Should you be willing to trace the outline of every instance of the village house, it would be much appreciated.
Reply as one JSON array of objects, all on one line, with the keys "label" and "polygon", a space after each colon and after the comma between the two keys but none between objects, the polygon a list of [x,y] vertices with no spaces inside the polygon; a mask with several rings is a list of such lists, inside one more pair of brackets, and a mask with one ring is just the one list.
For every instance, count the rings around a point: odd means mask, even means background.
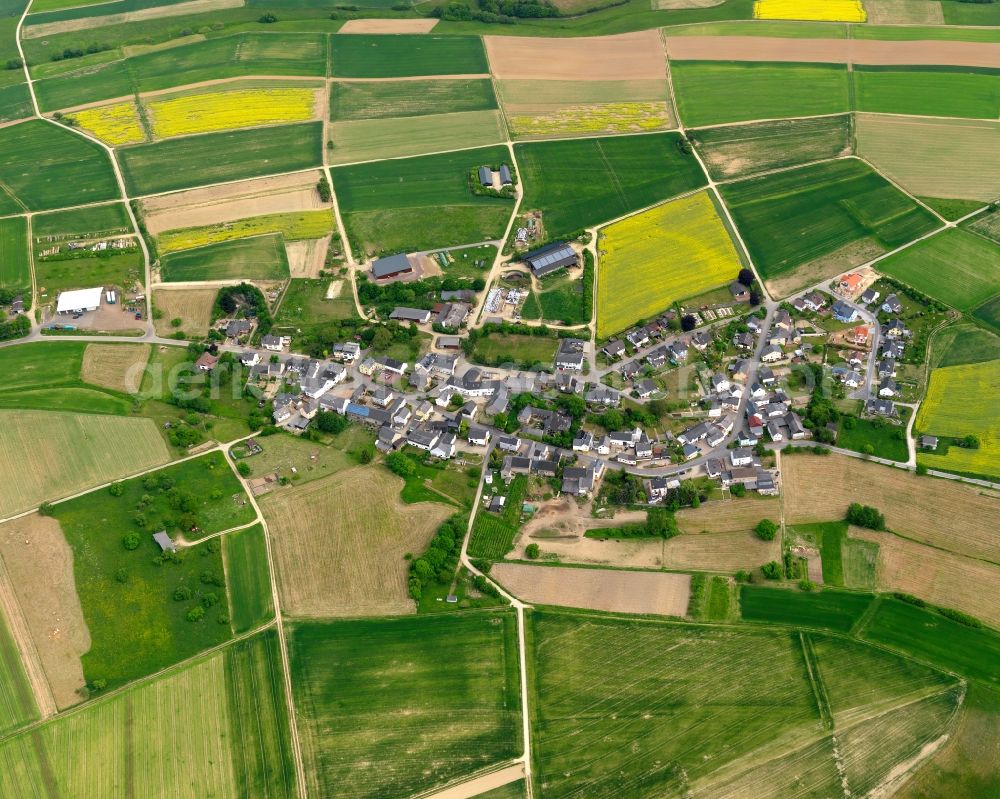
[{"label": "village house", "polygon": [[644,379],[635,383],[634,389],[637,397],[641,399],[646,399],[653,395],[657,390],[656,384],[650,379]]},{"label": "village house", "polygon": [[595,405],[600,405],[606,407],[617,407],[620,403],[620,392],[612,388],[604,386],[596,383],[592,388],[588,389],[585,394],[585,400],[588,404]]},{"label": "village house", "polygon": [[888,314],[899,314],[902,310],[902,305],[897,295],[895,294],[890,294],[885,299],[881,305],[881,311]]},{"label": "village house", "polygon": [[609,360],[613,360],[623,356],[626,352],[626,347],[621,341],[617,340],[607,342],[602,348],[601,351]]},{"label": "village house", "polygon": [[360,356],[361,348],[359,343],[355,342],[335,343],[332,353],[333,358],[343,362],[352,363]]},{"label": "village house", "polygon": [[891,418],[897,416],[897,412],[894,404],[891,400],[871,398],[866,402],[865,409],[867,414],[874,416],[881,416]]},{"label": "village house", "polygon": [[867,288],[861,295],[860,302],[866,305],[868,305],[878,300],[880,293],[873,288]]},{"label": "village house", "polygon": [[858,313],[857,309],[845,302],[838,300],[833,305],[831,310],[836,320],[843,323],[850,323],[854,321],[858,318]]},{"label": "village house", "polygon": [[200,355],[195,364],[197,369],[201,371],[208,372],[212,371],[218,363],[219,358],[211,353],[207,351]]},{"label": "village house", "polygon": [[265,335],[261,339],[261,344],[264,349],[275,352],[279,352],[290,346],[291,338],[286,336]]}]

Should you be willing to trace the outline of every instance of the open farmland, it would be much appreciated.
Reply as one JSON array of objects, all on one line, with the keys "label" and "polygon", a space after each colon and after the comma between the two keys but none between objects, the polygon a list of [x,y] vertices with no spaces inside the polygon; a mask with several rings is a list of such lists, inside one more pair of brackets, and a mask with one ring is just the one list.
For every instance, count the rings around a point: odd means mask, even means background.
[{"label": "open farmland", "polygon": [[86,347],[81,368],[81,379],[90,384],[130,394],[138,393],[150,352],[149,345],[141,344],[111,344],[89,343]]},{"label": "open farmland", "polygon": [[742,121],[842,113],[850,110],[849,99],[848,72],[843,64],[808,64],[753,62],[673,61],[671,70],[680,118],[687,127]]},{"label": "open farmland", "polygon": [[[173,289],[169,287],[157,287],[153,293],[153,306],[161,313],[161,317],[153,319],[157,334],[163,336],[181,330],[189,336],[207,335],[216,296],[219,291],[215,288],[193,288]],[[173,319],[181,319],[181,324],[178,328],[172,325]]]},{"label": "open farmland", "polygon": [[146,140],[146,134],[141,123],[136,105],[132,100],[105,106],[73,112],[71,116],[82,129],[92,134],[106,143],[113,146],[135,144]]},{"label": "open farmland", "polygon": [[709,193],[703,192],[656,207],[602,229],[598,245],[600,254],[597,295],[597,337],[603,338],[664,310],[675,302],[704,293],[734,279],[742,266],[740,258]]},{"label": "open farmland", "polygon": [[[542,210],[546,235],[551,238],[565,235],[619,217],[643,207],[704,185],[704,175],[693,156],[682,154],[677,146],[677,133],[527,143],[514,146],[525,187],[521,210]],[[586,181],[579,180],[582,174],[589,175]]]},{"label": "open farmland", "polygon": [[512,612],[506,611],[423,616],[403,619],[297,623],[290,631],[290,650],[294,692],[310,794],[362,799],[412,795],[516,756],[520,746],[520,729],[515,622]]},{"label": "open farmland", "polygon": [[[995,478],[1000,476],[1000,416],[996,411],[996,402],[1000,386],[1000,359],[986,362],[932,369],[929,387],[915,424],[918,430],[937,436],[958,439],[970,434],[979,437],[980,445],[977,449],[962,448],[953,442],[944,451],[944,443],[939,444],[937,452],[919,452],[918,461],[932,468]],[[997,510],[995,501],[993,511]]]},{"label": "open farmland", "polygon": [[327,135],[334,145],[328,158],[331,164],[339,164],[415,155],[464,147],[484,146],[501,141],[505,138],[501,116],[496,110],[477,110],[406,118],[405,122],[395,119],[371,119],[330,122]]},{"label": "open farmland", "polygon": [[971,313],[975,318],[985,323],[994,330],[1000,332],[1000,294],[977,308]]},{"label": "open farmland", "polygon": [[180,282],[245,279],[250,280],[275,280],[287,278],[289,274],[288,262],[281,234],[255,236],[181,251],[167,255],[161,260],[161,274],[164,282]]},{"label": "open farmland", "polygon": [[32,220],[32,236],[36,243],[43,246],[52,242],[70,240],[76,238],[100,238],[123,234],[133,234],[134,230],[123,203],[109,203],[111,204],[90,206],[36,215]]},{"label": "open farmland", "polygon": [[[275,316],[273,329],[291,332],[305,331],[319,327],[332,320],[354,318],[357,314],[349,284],[343,280],[317,279],[295,279],[290,281]],[[327,300],[328,290],[334,283],[338,284],[335,290],[336,296]]]},{"label": "open farmland", "polygon": [[866,13],[861,0],[756,0],[754,4],[754,18],[765,20],[797,20],[831,22],[866,22]]},{"label": "open farmland", "polygon": [[[414,604],[407,591],[408,565],[403,554],[423,551],[450,510],[443,505],[431,504],[403,505],[399,496],[401,480],[379,467],[352,468],[314,481],[304,486],[272,492],[260,500],[262,511],[268,520],[283,611],[292,615],[337,616],[400,614],[414,612]],[[354,501],[359,494],[366,497],[364,504]],[[301,558],[304,551],[312,553],[308,559]]]},{"label": "open farmland", "polygon": [[906,471],[834,454],[826,456],[798,455],[781,459],[785,494],[785,523],[793,524],[843,518],[850,502],[858,502],[876,507],[885,515],[887,526],[899,535],[965,556],[1000,562],[1000,545],[982,524],[982,520],[996,515],[1000,499],[980,489],[941,479],[924,479]]},{"label": "open farmland", "polygon": [[445,79],[427,80],[381,81],[335,81],[330,86],[330,120],[335,122],[352,120],[398,118],[497,109],[497,103],[490,79],[453,80]]},{"label": "open farmland", "polygon": [[1000,98],[996,86],[1000,71],[967,67],[881,67],[856,65],[853,73],[855,85],[856,110],[870,112],[997,120],[1000,115]]},{"label": "open farmland", "polygon": [[992,155],[1000,149],[1000,122],[945,119],[917,119],[858,113],[856,120],[859,154],[909,191],[923,197],[988,201],[1000,196],[1000,165]]},{"label": "open farmland", "polygon": [[147,194],[289,171],[300,170],[319,165],[322,160],[322,122],[209,134],[125,148],[120,151],[122,171],[131,194]]},{"label": "open farmland", "polygon": [[333,225],[333,214],[327,209],[291,213],[271,214],[201,227],[167,230],[157,237],[158,249],[162,254],[234,240],[275,233],[280,233],[285,242],[322,238],[331,232]]},{"label": "open farmland", "polygon": [[993,360],[1000,349],[1000,338],[993,334],[970,322],[964,321],[947,326],[934,335],[930,367],[944,367],[983,362]]},{"label": "open farmland", "polygon": [[314,118],[317,101],[317,90],[309,88],[261,88],[191,94],[146,102],[152,130],[155,137],[162,138],[259,126],[303,122]]},{"label": "open farmland", "polygon": [[232,626],[235,633],[243,633],[269,621],[274,618],[274,611],[264,529],[260,524],[223,536],[223,555],[229,592]]},{"label": "open farmland", "polygon": [[847,633],[864,614],[873,601],[871,594],[857,593],[828,589],[810,592],[804,592],[791,588],[785,589],[743,584],[740,588],[740,601],[742,618],[747,621],[826,629]]},{"label": "open farmland", "polygon": [[143,279],[144,271],[143,257],[140,249],[136,248],[130,251],[118,252],[108,256],[95,255],[79,258],[59,259],[35,259],[35,272],[36,282],[43,301],[54,301],[58,292],[70,289],[77,289],[99,285],[125,287]]},{"label": "open farmland", "polygon": [[1000,244],[1000,207],[980,214],[963,224],[963,226],[999,244]]},{"label": "open farmland", "polygon": [[1000,291],[1000,246],[972,233],[957,229],[949,229],[876,263],[877,270],[911,285],[918,290],[937,300],[964,311],[974,308]]},{"label": "open farmland", "polygon": [[36,120],[0,129],[0,182],[15,200],[32,211],[52,209],[67,205],[67,189],[72,186],[73,203],[82,204],[119,198],[119,192],[107,154],[97,145],[55,124]]},{"label": "open farmland", "polygon": [[469,187],[469,170],[484,164],[501,164],[510,158],[506,147],[497,147],[333,168],[333,183],[351,242],[355,248],[370,254],[419,250],[489,240],[501,236],[513,209],[511,201],[473,195]]},{"label": "open farmland", "polygon": [[0,410],[0,449],[7,454],[0,462],[3,489],[0,493],[0,517],[29,509],[46,500],[62,496],[169,461],[169,452],[153,421],[146,419],[134,419],[92,414]]},{"label": "open farmland", "polygon": [[[838,765],[847,762],[853,784],[861,791],[871,790],[894,768],[946,731],[961,697],[951,690],[955,682],[920,666],[900,670],[899,658],[837,639],[805,639],[779,632],[719,629],[534,610],[529,644],[536,668],[532,687],[536,790],[539,797],[651,797],[679,793],[717,797],[833,796],[843,791]],[[849,686],[833,691],[837,704],[817,706],[815,681],[827,663],[835,681],[841,656],[863,648],[869,670],[884,669],[895,679],[870,688],[865,704],[878,704],[883,714],[869,717]],[[908,704],[918,695],[930,696],[931,710],[912,717]],[[830,738],[830,722],[836,735],[851,738],[838,752]],[[612,683],[606,679],[607,672],[618,676]]]},{"label": "open farmland", "polygon": [[23,216],[0,220],[0,288],[19,290],[30,289],[32,284],[29,257],[29,244],[27,238],[27,223]]},{"label": "open farmland", "polygon": [[416,34],[408,34],[390,36],[368,35],[340,35],[330,37],[333,76],[347,78],[384,78],[452,74],[461,75],[484,74],[489,71],[482,42],[479,37],[439,37]]},{"label": "open farmland", "polygon": [[814,161],[851,154],[851,119],[849,115],[806,119],[784,120],[703,129],[689,132],[689,136],[695,143],[711,175],[718,180],[746,177],[764,171],[794,166]]},{"label": "open farmland", "polygon": [[914,239],[932,230],[937,224],[931,215],[859,160],[847,159],[809,166],[725,185],[720,189],[756,265],[769,287],[782,297],[797,288],[831,276]]},{"label": "open farmland", "polygon": [[38,711],[29,681],[22,663],[19,649],[12,635],[7,621],[0,611],[0,733],[5,735],[17,728],[38,718]]}]

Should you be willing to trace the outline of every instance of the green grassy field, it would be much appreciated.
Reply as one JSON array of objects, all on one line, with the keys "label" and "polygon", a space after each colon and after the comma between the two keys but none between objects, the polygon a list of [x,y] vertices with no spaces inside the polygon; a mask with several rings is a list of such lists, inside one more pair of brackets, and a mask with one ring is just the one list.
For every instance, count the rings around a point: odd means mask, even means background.
[{"label": "green grassy field", "polygon": [[330,37],[330,43],[333,73],[334,77],[357,78],[381,78],[457,74],[483,74],[489,71],[482,40],[477,37],[442,37],[416,34],[388,36],[370,35],[338,35]]},{"label": "green grassy field", "polygon": [[704,185],[705,177],[693,156],[685,156],[677,147],[678,135],[670,133],[517,144],[515,150],[526,191],[520,210],[542,210],[546,237],[555,238],[613,219],[658,201]]},{"label": "green grassy field", "polygon": [[274,618],[274,611],[264,532],[260,525],[223,536],[223,558],[225,562],[233,631],[238,634],[252,629]]},{"label": "green grassy field", "polygon": [[515,756],[521,747],[515,625],[513,613],[501,611],[374,620],[298,623],[291,629],[290,648],[294,692],[310,794],[362,798],[411,795]]},{"label": "green grassy field", "polygon": [[964,322],[949,326],[935,335],[932,350],[931,367],[944,367],[982,362],[993,360],[1000,351],[1000,338],[976,325]]},{"label": "green grassy field", "polygon": [[1000,113],[1000,94],[996,87],[1000,71],[987,69],[927,67],[882,67],[855,65],[854,71],[856,110],[874,112],[945,117],[979,118],[996,120]]},{"label": "green grassy field", "polygon": [[963,223],[961,226],[975,232],[999,244],[1000,244],[1000,208],[981,213]]},{"label": "green grassy field", "polygon": [[986,324],[995,331],[1000,332],[1000,296],[997,296],[981,305],[972,312],[972,316],[977,319]]},{"label": "green grassy field", "polygon": [[289,284],[275,318],[274,327],[294,331],[306,330],[319,327],[333,320],[355,318],[356,311],[349,285],[342,281],[339,295],[331,300],[324,299],[331,281],[327,279],[292,279]]},{"label": "green grassy field", "polygon": [[748,120],[831,114],[850,111],[848,76],[845,64],[808,64],[759,62],[673,61],[671,67],[679,114],[685,126],[696,126]]},{"label": "green grassy field", "polygon": [[879,271],[903,281],[931,297],[963,311],[972,309],[1000,291],[1000,246],[965,230],[949,229],[879,262],[876,267]]},{"label": "green grassy field", "polygon": [[170,253],[161,260],[162,279],[166,282],[206,281],[238,278],[252,280],[278,280],[289,277],[289,266],[282,236],[278,233],[241,239]]},{"label": "green grassy field", "polygon": [[37,120],[0,129],[0,184],[32,212],[119,198],[119,192],[108,157],[99,146],[57,125]]},{"label": "green grassy field", "polygon": [[24,216],[0,220],[0,288],[31,291],[31,276],[27,235],[27,223]]},{"label": "green grassy field", "polygon": [[837,446],[858,452],[865,452],[865,446],[870,444],[874,449],[874,456],[905,463],[909,457],[908,449],[905,437],[905,425],[879,425],[868,419],[856,419],[850,429],[841,423],[837,439]]},{"label": "green grassy field", "polygon": [[106,256],[96,256],[79,258],[46,260],[36,259],[35,266],[35,275],[40,294],[48,295],[42,299],[54,301],[58,292],[69,289],[88,288],[94,286],[116,286],[123,287],[144,279],[144,263],[141,251],[137,249],[131,252],[119,253]]},{"label": "green grassy field", "polygon": [[39,718],[39,714],[28,678],[21,660],[21,655],[11,633],[6,619],[0,614],[0,734],[5,735],[23,725]]},{"label": "green grassy field", "polygon": [[26,83],[20,81],[10,85],[0,86],[0,121],[4,122],[27,118],[32,115],[32,108],[28,88]]},{"label": "green grassy field", "polygon": [[543,319],[559,322],[565,325],[587,324],[590,320],[584,297],[584,281],[580,279],[571,279],[564,277],[556,276],[543,281],[543,290],[538,293],[538,300]]},{"label": "green grassy field", "polygon": [[742,178],[763,171],[794,166],[817,160],[833,158],[851,152],[851,121],[849,115],[807,119],[785,120],[698,130],[689,132],[703,158],[712,177],[718,180]]},{"label": "green grassy field", "polygon": [[765,279],[781,275],[801,264],[835,254],[864,240],[885,251],[899,246],[933,229],[936,223],[932,216],[860,161],[850,159],[815,165],[725,185],[720,189],[758,269]]},{"label": "green grassy field", "polygon": [[425,115],[496,109],[498,107],[491,81],[487,79],[458,80],[437,79],[422,81],[350,82],[333,82],[330,88],[330,121],[413,117]]},{"label": "green grassy field", "polygon": [[[230,638],[229,613],[220,540],[181,549],[177,559],[156,563],[159,550],[151,534],[164,528],[176,541],[182,534],[192,539],[253,520],[253,511],[221,454],[215,453],[121,483],[123,495],[115,497],[105,488],[52,507],[73,552],[77,589],[93,645],[81,660],[87,680],[104,679],[109,686],[117,686],[170,665]],[[136,550],[125,549],[123,536],[136,532],[140,541]],[[193,622],[185,617],[195,608],[203,608],[204,616]],[[178,601],[175,591],[187,589]]]},{"label": "green grassy field", "polygon": [[558,341],[550,337],[529,336],[522,334],[508,334],[494,333],[489,336],[477,339],[471,358],[475,362],[498,365],[504,363],[551,364],[558,346]]},{"label": "green grassy field", "polygon": [[36,240],[50,237],[57,240],[67,239],[75,236],[84,237],[95,237],[108,236],[119,233],[134,233],[132,226],[123,203],[112,203],[37,215],[32,219],[32,235]]},{"label": "green grassy field", "polygon": [[743,620],[774,623],[795,626],[812,627],[847,632],[862,615],[872,600],[872,595],[830,590],[806,592],[748,585],[743,585],[740,590],[740,602]]},{"label": "green grassy field", "polygon": [[506,148],[498,146],[458,152],[333,168],[333,182],[350,239],[357,250],[362,248],[368,253],[386,253],[427,249],[493,239],[501,235],[512,211],[511,201],[473,195],[469,187],[469,171],[479,165],[501,163],[509,158]]},{"label": "green grassy field", "polygon": [[304,169],[322,164],[322,122],[311,123],[208,134],[122,148],[120,154],[122,170],[130,195],[140,195]]}]

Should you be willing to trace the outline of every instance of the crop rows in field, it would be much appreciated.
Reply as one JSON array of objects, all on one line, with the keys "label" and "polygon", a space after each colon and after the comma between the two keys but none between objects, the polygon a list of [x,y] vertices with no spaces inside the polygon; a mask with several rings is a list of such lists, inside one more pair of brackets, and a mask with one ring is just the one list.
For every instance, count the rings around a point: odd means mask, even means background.
[{"label": "crop rows in field", "polygon": [[[497,103],[490,79],[451,80],[447,79],[364,82],[338,81],[332,83],[330,89],[330,121],[340,121],[393,118],[409,118],[429,115],[497,109]],[[407,123],[396,123],[405,130]]]},{"label": "crop rows in field", "polygon": [[209,226],[166,231],[157,237],[159,249],[164,254],[239,239],[270,234],[280,234],[285,242],[321,238],[331,232],[334,218],[329,210],[316,210],[258,216],[228,223],[221,223]]},{"label": "crop rows in field", "polygon": [[489,72],[485,51],[480,37],[412,35],[403,34],[391,36],[367,35],[340,35],[330,37],[330,44],[333,76],[345,78],[383,78],[454,74],[459,75],[485,74]]},{"label": "crop rows in field", "polygon": [[273,618],[274,609],[264,530],[259,524],[250,528],[225,535],[223,541],[223,556],[225,564],[230,602],[232,630],[238,634],[252,629]]},{"label": "crop rows in field", "polygon": [[24,724],[35,720],[38,716],[38,711],[31,687],[26,674],[19,649],[11,633],[8,622],[0,610],[0,734],[6,734]]},{"label": "crop rows in field", "polygon": [[628,218],[602,229],[598,247],[600,254],[597,297],[597,337],[603,338],[664,310],[673,303],[701,294],[735,279],[741,267],[741,260],[709,194],[702,192],[660,206]]},{"label": "crop rows in field", "polygon": [[31,289],[31,276],[29,259],[26,220],[22,216],[8,219],[0,219],[0,288],[19,290]]},{"label": "crop rows in field", "polygon": [[135,233],[123,203],[105,204],[35,215],[32,220],[32,236],[38,248],[43,249],[56,241],[60,242],[77,238],[100,238],[120,234],[130,234]]}]

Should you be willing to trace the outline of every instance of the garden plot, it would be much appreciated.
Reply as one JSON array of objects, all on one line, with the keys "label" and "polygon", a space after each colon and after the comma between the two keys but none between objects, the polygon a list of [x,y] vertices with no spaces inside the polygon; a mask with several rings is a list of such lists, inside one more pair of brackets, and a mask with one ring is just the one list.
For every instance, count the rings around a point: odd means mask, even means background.
[{"label": "garden plot", "polygon": [[633,33],[590,38],[546,38],[491,36],[484,37],[493,75],[498,79],[592,81],[666,79],[666,61],[658,30],[650,30]]}]

